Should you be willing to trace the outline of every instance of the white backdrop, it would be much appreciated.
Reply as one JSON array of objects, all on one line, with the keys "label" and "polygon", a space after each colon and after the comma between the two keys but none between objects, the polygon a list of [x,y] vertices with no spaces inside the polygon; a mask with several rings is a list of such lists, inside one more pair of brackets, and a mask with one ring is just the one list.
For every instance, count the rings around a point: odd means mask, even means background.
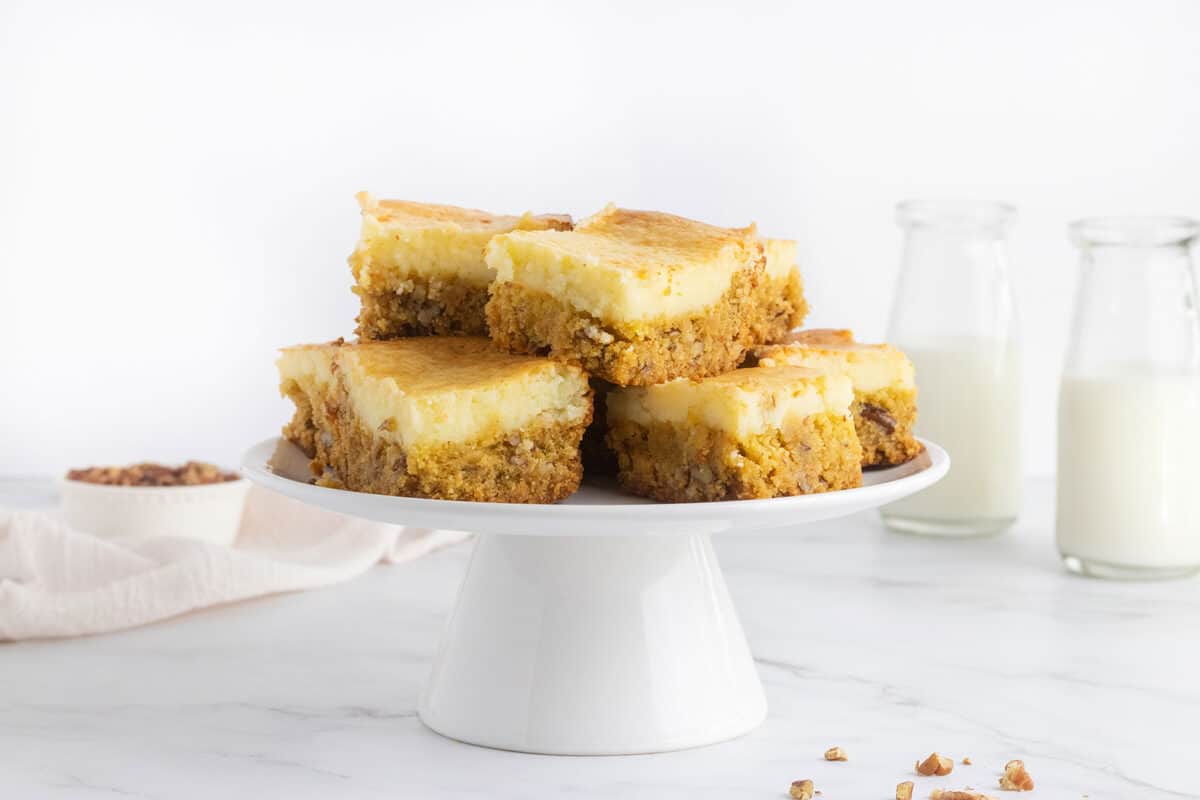
[{"label": "white backdrop", "polygon": [[1025,453],[1030,472],[1053,470],[1054,404],[1076,265],[1063,226],[1081,215],[1128,212],[1200,213],[1200,2],[1083,2],[730,4],[725,8],[639,3],[337,3],[324,10],[299,3],[9,3],[0,9],[0,473],[51,473],[81,463],[200,457],[231,464],[248,444],[275,433],[289,411],[277,394],[272,352],[277,346],[352,333],[355,305],[345,261],[358,232],[354,191],[513,212],[527,209],[588,214],[610,200],[731,225],[756,220],[767,234],[799,238],[815,325],[852,326],[866,339],[883,335],[900,237],[891,219],[893,202],[917,194],[958,194],[1010,201],[1021,213],[1011,242],[1027,348]]}]

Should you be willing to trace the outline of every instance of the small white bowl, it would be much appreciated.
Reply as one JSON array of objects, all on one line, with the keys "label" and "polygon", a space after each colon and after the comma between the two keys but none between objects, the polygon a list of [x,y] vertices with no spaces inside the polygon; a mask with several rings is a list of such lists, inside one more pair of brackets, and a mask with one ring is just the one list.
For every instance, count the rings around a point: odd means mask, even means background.
[{"label": "small white bowl", "polygon": [[72,528],[106,538],[182,537],[220,544],[230,544],[236,539],[250,482],[244,479],[192,486],[119,486],[96,484],[63,478],[59,482],[65,519]]}]

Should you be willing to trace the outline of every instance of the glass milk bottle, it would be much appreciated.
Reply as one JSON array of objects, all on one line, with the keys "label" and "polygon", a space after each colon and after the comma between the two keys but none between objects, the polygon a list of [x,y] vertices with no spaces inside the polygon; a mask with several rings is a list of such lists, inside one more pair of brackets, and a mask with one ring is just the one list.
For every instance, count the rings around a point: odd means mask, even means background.
[{"label": "glass milk bottle", "polygon": [[1200,571],[1200,325],[1197,318],[1197,292],[1189,249],[1200,231],[1200,223],[1186,218],[1091,218],[1073,224],[1069,230],[1081,253],[1081,271],[1070,344],[1060,387],[1058,441],[1057,545],[1067,569],[1077,573],[1114,578],[1170,577]]},{"label": "glass milk bottle", "polygon": [[897,206],[897,220],[905,233],[902,267],[891,316],[888,340],[905,351],[915,364],[918,390],[917,434],[946,448],[952,464],[947,476],[931,488],[882,509],[887,526],[905,532],[950,536],[980,535],[1002,531],[1014,522],[1020,510],[1022,485],[1020,400],[1021,374],[1015,305],[1008,268],[1006,236],[1016,214],[1012,207],[999,203],[958,200],[910,200]]}]

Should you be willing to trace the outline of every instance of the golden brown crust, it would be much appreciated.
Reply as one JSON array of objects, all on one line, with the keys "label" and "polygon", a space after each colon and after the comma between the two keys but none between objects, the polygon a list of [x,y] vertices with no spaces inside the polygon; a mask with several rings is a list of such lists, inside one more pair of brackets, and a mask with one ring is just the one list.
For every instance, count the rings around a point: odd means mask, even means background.
[{"label": "golden brown crust", "polygon": [[620,208],[610,203],[605,209],[581,221],[574,228],[578,235],[559,239],[567,248],[597,257],[607,264],[640,273],[649,270],[665,270],[676,272],[689,269],[693,264],[707,262],[730,250],[741,253],[740,260],[765,262],[764,246],[758,239],[755,224],[742,228],[725,228],[662,212]]},{"label": "golden brown crust", "polygon": [[484,310],[488,297],[488,288],[460,281],[414,276],[404,281],[396,291],[369,291],[356,286],[352,289],[362,302],[356,332],[362,340],[384,340],[404,337],[437,335],[468,336],[483,336],[488,333]]},{"label": "golden brown crust", "polygon": [[758,290],[760,313],[756,315],[752,326],[755,343],[775,342],[785,338],[796,328],[801,326],[809,310],[803,291],[802,279],[798,270],[792,269],[786,276],[777,278],[766,277],[760,281]]},{"label": "golden brown crust", "polygon": [[283,389],[297,404],[296,414],[283,431],[285,436],[311,456],[310,468],[320,485],[379,494],[488,502],[525,503],[552,503],[571,495],[578,487],[582,476],[579,443],[591,415],[572,423],[533,424],[518,431],[507,431],[486,441],[441,444],[409,450],[366,429],[353,414],[344,388],[340,384],[317,410],[311,406],[299,390]]},{"label": "golden brown crust", "polygon": [[696,425],[680,425],[657,421],[645,426],[626,420],[611,421],[608,442],[617,455],[621,485],[631,492],[665,502],[690,502],[764,498],[830,491],[861,486],[861,451],[850,418],[831,413],[813,414],[786,431],[777,430],[740,440],[727,432]]},{"label": "golden brown crust", "polygon": [[295,409],[292,418],[282,429],[283,436],[297,446],[311,459],[315,457],[319,432],[314,410],[308,395],[295,380],[285,382],[281,387],[281,392],[294,403]]},{"label": "golden brown crust", "polygon": [[852,407],[857,434],[862,446],[864,466],[873,467],[893,466],[907,462],[924,450],[913,434],[917,411],[915,390],[907,389],[888,388],[871,392],[855,392],[855,400]]},{"label": "golden brown crust", "polygon": [[447,223],[461,226],[466,229],[490,229],[501,231],[525,226],[531,229],[547,228],[557,230],[571,230],[572,218],[568,215],[554,214],[538,215],[526,214],[519,216],[496,214],[491,212],[461,207],[392,199],[377,199],[368,192],[360,191],[355,196],[363,213],[376,217],[381,222],[397,222],[412,228],[434,227]]},{"label": "golden brown crust", "polygon": [[762,262],[735,274],[728,290],[715,305],[698,315],[645,322],[616,322],[600,320],[547,293],[506,282],[493,284],[486,310],[492,340],[503,348],[515,353],[548,353],[552,358],[580,365],[591,375],[622,387],[658,384],[679,377],[700,378],[727,372],[737,367],[748,349],[758,343],[755,332],[767,329],[766,310],[759,304]]}]

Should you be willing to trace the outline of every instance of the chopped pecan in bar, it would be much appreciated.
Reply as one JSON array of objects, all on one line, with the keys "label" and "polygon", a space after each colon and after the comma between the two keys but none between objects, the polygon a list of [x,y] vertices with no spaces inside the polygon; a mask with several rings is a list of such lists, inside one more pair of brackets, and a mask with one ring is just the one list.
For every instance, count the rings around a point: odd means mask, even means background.
[{"label": "chopped pecan in bar", "polygon": [[862,417],[878,425],[882,428],[889,434],[893,434],[897,426],[895,418],[884,408],[871,404],[863,404],[860,411]]}]

